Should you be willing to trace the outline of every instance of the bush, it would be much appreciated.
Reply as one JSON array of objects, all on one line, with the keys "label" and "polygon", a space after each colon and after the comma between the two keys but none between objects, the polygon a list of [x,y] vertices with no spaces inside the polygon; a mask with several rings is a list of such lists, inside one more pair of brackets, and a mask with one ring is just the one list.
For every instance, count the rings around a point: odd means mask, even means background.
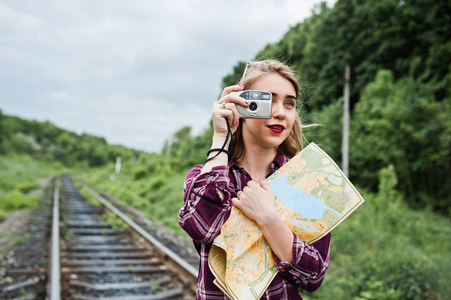
[{"label": "bush", "polygon": [[405,203],[399,193],[395,190],[397,181],[393,166],[390,166],[379,171],[379,190],[376,194],[363,191],[362,195],[366,202],[332,232],[331,258],[328,272],[321,288],[313,293],[303,293],[305,299],[446,299],[450,291],[449,283],[443,278],[451,278],[451,263],[449,259],[451,252],[451,242],[448,238],[451,234],[451,227],[448,219],[429,212],[411,210]]},{"label": "bush", "polygon": [[152,180],[150,181],[149,188],[152,191],[156,191],[160,189],[169,182],[168,181],[168,180],[163,177],[157,176],[159,177],[156,177]]},{"label": "bush", "polygon": [[0,210],[0,223],[4,221],[6,218],[6,213]]},{"label": "bush", "polygon": [[39,196],[25,195],[18,190],[14,190],[6,193],[0,203],[0,209],[8,213],[19,209],[34,209],[38,207],[39,201],[41,197]]},{"label": "bush", "polygon": [[16,189],[25,194],[35,189],[39,188],[39,184],[37,182],[33,181],[28,181],[30,182],[26,182],[20,183],[16,185]]},{"label": "bush", "polygon": [[[396,170],[393,166],[389,165],[378,172],[379,179],[374,192],[358,188],[366,202],[332,232],[331,258],[328,272],[321,288],[312,293],[302,292],[305,299],[435,299],[448,299],[451,289],[448,278],[451,278],[451,238],[451,226],[449,219],[429,211],[413,210],[407,205],[403,195],[396,190],[398,182]],[[133,172],[123,172],[113,181],[108,180],[110,171],[101,168],[95,172],[89,172],[90,182],[110,194],[146,213],[148,217],[157,220],[166,227],[179,234],[186,235],[179,226],[177,220],[178,211],[183,204],[183,185],[186,172],[153,172],[141,180],[133,180]],[[139,169],[139,162],[131,163],[126,170]]]},{"label": "bush", "polygon": [[146,169],[144,168],[140,168],[136,170],[135,170],[133,174],[133,179],[135,180],[139,180],[146,177],[147,175],[148,177],[148,173]]}]

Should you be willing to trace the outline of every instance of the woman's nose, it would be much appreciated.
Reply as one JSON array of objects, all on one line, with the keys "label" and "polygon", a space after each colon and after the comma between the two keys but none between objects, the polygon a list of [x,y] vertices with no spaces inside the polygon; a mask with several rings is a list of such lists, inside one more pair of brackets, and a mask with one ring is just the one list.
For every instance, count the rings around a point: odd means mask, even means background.
[{"label": "woman's nose", "polygon": [[283,103],[274,102],[272,108],[272,114],[273,118],[284,119],[285,117],[285,110],[283,106]]}]

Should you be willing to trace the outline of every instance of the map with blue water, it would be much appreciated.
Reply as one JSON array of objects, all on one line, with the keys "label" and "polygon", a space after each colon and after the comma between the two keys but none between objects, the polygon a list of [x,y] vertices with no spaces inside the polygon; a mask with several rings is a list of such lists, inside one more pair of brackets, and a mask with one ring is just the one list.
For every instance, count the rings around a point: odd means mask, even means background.
[{"label": "map with blue water", "polygon": [[332,159],[314,143],[311,143],[288,162],[270,176],[267,180],[276,196],[275,206],[287,226],[302,239],[310,243],[319,239],[329,232],[345,219],[364,201],[358,192]]},{"label": "map with blue water", "polygon": [[[267,180],[276,196],[274,204],[280,217],[290,230],[302,240],[308,243],[312,243],[323,237],[351,214],[364,200],[331,158],[314,143],[310,144],[270,176]],[[209,254],[209,267],[215,277],[215,284],[232,299],[260,299],[278,272],[271,248],[267,242],[256,222],[250,219],[234,205],[228,220],[221,228],[221,233],[215,239]]]},{"label": "map with blue water", "polygon": [[323,218],[326,209],[331,211],[340,217],[343,215],[339,212],[323,203],[320,198],[308,194],[301,189],[297,187],[289,185],[287,179],[287,175],[280,175],[275,179],[271,181],[271,187],[273,191],[279,199],[286,205],[295,211],[296,213],[305,218],[318,220]]}]

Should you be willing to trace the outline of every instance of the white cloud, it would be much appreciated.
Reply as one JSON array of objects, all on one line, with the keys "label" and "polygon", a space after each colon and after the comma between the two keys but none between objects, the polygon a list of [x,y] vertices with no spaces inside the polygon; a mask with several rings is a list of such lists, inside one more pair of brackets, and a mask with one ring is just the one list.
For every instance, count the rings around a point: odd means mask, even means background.
[{"label": "white cloud", "polygon": [[249,60],[268,43],[278,41],[290,27],[310,15],[310,10],[317,1],[275,0],[226,1],[212,0],[170,1],[140,0],[127,2],[116,0],[85,0],[33,1],[0,1],[0,108],[6,113],[39,120],[49,120],[57,125],[69,130],[103,136],[110,142],[150,151],[159,151],[165,139],[183,126],[191,125],[196,133],[207,127],[211,112],[211,105],[219,94],[221,80],[239,60]]}]

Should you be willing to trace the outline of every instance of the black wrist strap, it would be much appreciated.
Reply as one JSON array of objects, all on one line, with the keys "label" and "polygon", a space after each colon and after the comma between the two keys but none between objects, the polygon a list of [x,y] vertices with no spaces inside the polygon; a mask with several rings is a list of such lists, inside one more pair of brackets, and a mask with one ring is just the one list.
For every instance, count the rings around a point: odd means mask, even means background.
[{"label": "black wrist strap", "polygon": [[[228,122],[227,118],[225,118],[228,130],[228,132],[224,143],[221,148],[214,148],[209,150],[207,154],[207,158],[209,156],[211,152],[218,151],[217,154],[207,159],[204,163],[204,164],[213,159],[217,157],[221,152],[225,152],[228,156],[228,161],[230,162],[231,157],[230,153],[232,152],[233,152],[233,145],[232,134],[230,126]],[[229,152],[226,148],[225,150],[229,137],[231,140],[231,151]]]},{"label": "black wrist strap", "polygon": [[227,149],[219,148],[214,148],[210,149],[207,153],[207,157],[213,152],[218,151],[219,153],[222,152],[226,153],[229,158],[230,158],[230,153]]}]

